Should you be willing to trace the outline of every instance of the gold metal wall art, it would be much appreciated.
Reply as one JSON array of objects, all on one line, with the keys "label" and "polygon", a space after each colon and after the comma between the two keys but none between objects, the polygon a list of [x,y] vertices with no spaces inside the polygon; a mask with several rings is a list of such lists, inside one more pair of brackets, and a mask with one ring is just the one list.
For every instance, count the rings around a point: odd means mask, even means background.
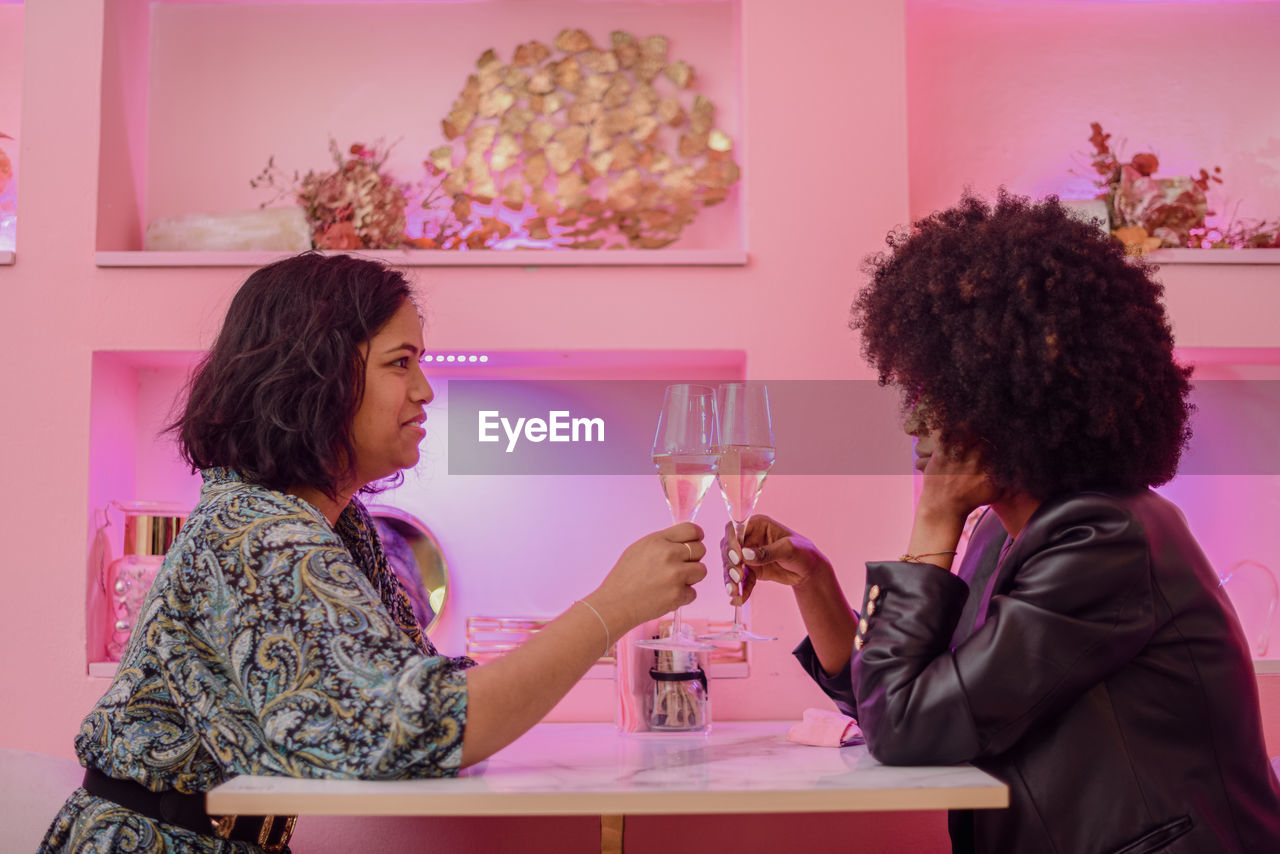
[{"label": "gold metal wall art", "polygon": [[716,106],[698,92],[695,67],[670,56],[668,38],[658,35],[639,38],[624,31],[611,32],[607,45],[597,45],[583,29],[564,29],[550,46],[536,40],[517,45],[506,61],[493,49],[483,52],[441,125],[447,143],[432,150],[425,167],[440,183],[422,204],[438,216],[416,244],[433,249],[482,248],[657,249],[675,242],[703,208],[723,202],[740,176],[731,136],[716,124]]}]

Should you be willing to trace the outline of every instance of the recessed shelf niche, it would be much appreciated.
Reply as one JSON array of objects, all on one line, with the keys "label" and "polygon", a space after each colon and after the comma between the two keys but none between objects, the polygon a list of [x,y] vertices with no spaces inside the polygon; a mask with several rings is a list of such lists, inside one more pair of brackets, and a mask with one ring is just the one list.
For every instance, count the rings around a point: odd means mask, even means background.
[{"label": "recessed shelf niche", "polygon": [[[654,474],[540,474],[495,476],[451,474],[448,450],[449,388],[455,380],[480,379],[527,382],[528,400],[536,402],[543,385],[566,379],[610,383],[632,380],[716,382],[743,379],[746,374],[746,353],[738,350],[612,350],[516,351],[474,347],[441,351],[426,370],[436,396],[429,407],[419,466],[405,473],[403,484],[366,500],[403,509],[424,522],[438,539],[451,573],[450,599],[431,637],[444,654],[465,654],[467,616],[551,618],[599,584],[624,548],[643,534],[669,526],[670,517]],[[201,482],[180,459],[174,441],[160,432],[172,418],[190,372],[203,354],[195,351],[98,351],[92,361],[90,469],[86,515],[91,543],[111,502],[154,501],[194,506]],[[112,676],[116,663],[106,661],[102,568],[121,551],[121,515],[112,510],[112,524],[103,532],[109,544],[107,553],[92,549],[88,556],[87,659],[89,675]],[[723,621],[731,616],[717,572],[701,582],[698,602],[687,610],[690,618]],[[722,502],[707,497],[698,520],[709,534],[722,528],[727,518]],[[748,676],[749,660],[714,663],[710,673],[722,677]],[[638,425],[641,458],[647,462],[653,423]],[[572,557],[544,546],[551,541],[572,543]],[[612,676],[600,665],[595,676]]]},{"label": "recessed shelf niche", "polygon": [[[430,150],[446,142],[441,125],[481,54],[492,47],[507,62],[517,45],[535,39],[550,45],[562,28],[582,28],[597,45],[609,46],[612,30],[668,37],[670,58],[688,61],[695,68],[694,92],[706,95],[716,106],[716,126],[733,139],[735,160],[742,165],[740,0],[699,0],[677,3],[563,0],[535,4],[520,2],[208,3],[119,0],[105,7],[101,142],[96,260],[100,266],[254,266],[262,261],[252,253],[142,253],[146,225],[155,219],[185,214],[255,209],[273,194],[248,184],[272,159],[285,172],[331,171],[330,138],[343,152],[353,143],[392,145],[386,166],[398,180],[417,182],[428,178],[422,164]],[[702,208],[674,245],[661,249],[431,251],[393,252],[395,263],[412,266],[685,265],[743,265],[747,261],[741,181],[722,204]],[[680,132],[666,127],[659,133],[673,151]],[[226,62],[226,45],[236,44],[236,62]],[[415,236],[415,207],[410,206],[410,233]],[[337,54],[344,58],[339,71],[329,59]]]}]

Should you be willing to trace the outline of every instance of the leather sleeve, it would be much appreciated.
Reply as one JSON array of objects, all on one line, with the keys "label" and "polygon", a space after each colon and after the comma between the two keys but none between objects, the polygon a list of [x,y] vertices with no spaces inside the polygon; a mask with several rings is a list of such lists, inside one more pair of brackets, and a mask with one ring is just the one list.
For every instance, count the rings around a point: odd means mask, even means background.
[{"label": "leather sleeve", "polygon": [[806,636],[794,650],[793,654],[804,669],[828,697],[832,699],[840,712],[857,719],[857,709],[850,676],[851,658],[839,673],[829,676],[822,667],[809,637]]},{"label": "leather sleeve", "polygon": [[948,645],[965,597],[964,583],[939,568],[892,562],[868,564],[868,588],[879,586],[876,607],[863,635],[863,649],[850,670],[860,723],[873,756],[889,764],[957,763],[1004,751],[1040,721],[1062,709],[1139,652],[1155,630],[1147,539],[1139,522],[1126,509],[1104,495],[1082,495],[1039,509],[997,569],[997,588],[979,628],[952,651]]}]

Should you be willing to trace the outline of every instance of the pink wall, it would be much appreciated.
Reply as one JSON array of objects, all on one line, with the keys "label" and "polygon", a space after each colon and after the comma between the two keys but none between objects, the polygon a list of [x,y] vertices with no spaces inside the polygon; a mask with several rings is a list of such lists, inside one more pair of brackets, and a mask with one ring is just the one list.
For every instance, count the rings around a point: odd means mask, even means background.
[{"label": "pink wall", "polygon": [[[13,178],[0,192],[0,218],[13,216],[17,192],[21,136],[20,117],[23,44],[23,5],[14,3],[0,4],[0,132],[15,139],[0,139],[0,149],[9,159]],[[0,251],[12,250],[13,231],[0,226]]]},{"label": "pink wall", "polygon": [[[934,854],[950,850],[944,813],[935,811],[890,813],[815,813],[784,816],[755,814],[707,816],[626,816],[624,830],[626,852],[665,854],[721,854],[773,854],[803,850],[823,851],[852,849],[862,854]],[[427,838],[435,851],[482,851],[486,854],[558,854],[594,851],[600,846],[600,821],[593,817],[555,818],[485,818],[481,824],[475,819],[350,818],[326,817],[300,820],[291,846],[298,851],[369,851],[369,839],[377,839],[379,852],[420,852]]]},{"label": "pink wall", "polygon": [[[248,182],[264,168],[270,155],[284,172],[331,171],[330,137],[345,151],[352,142],[395,142],[386,166],[400,180],[415,182],[426,177],[422,165],[428,151],[447,142],[440,125],[486,48],[509,61],[516,46],[534,37],[549,45],[569,19],[603,45],[614,28],[642,37],[659,33],[669,38],[669,55],[695,65],[698,91],[716,103],[716,124],[736,141],[742,140],[736,3],[730,2],[689,2],[664,5],[658,14],[651,3],[610,1],[601,3],[553,3],[534,15],[519,13],[520,3],[371,3],[316,6],[158,4],[151,11],[151,63],[144,221],[191,212],[254,209],[275,194],[251,188]],[[735,200],[703,211],[677,244],[685,249],[742,245]],[[238,44],[237,61],[225,62],[227,44]],[[335,71],[319,70],[329,57],[340,57]],[[666,79],[654,81],[663,94],[675,94]],[[674,147],[675,130],[660,131]],[[213,168],[192,168],[193,163],[216,164]]]},{"label": "pink wall", "polygon": [[[816,0],[786,6],[751,0],[742,9],[744,174],[741,191],[753,199],[746,218],[753,261],[746,268],[414,269],[426,298],[430,344],[440,349],[591,350],[697,348],[746,351],[749,375],[762,378],[845,378],[865,375],[844,321],[856,283],[845,260],[875,249],[887,224],[905,218],[905,91],[901,8],[893,3],[852,4],[834,12]],[[27,417],[3,421],[6,479],[23,487],[2,499],[8,548],[3,565],[25,608],[3,628],[5,643],[39,653],[4,658],[4,684],[40,686],[38,701],[6,704],[1,737],[10,745],[66,754],[79,720],[107,683],[86,675],[85,597],[92,512],[116,488],[100,477],[106,434],[88,431],[94,351],[195,351],[209,344],[226,303],[247,270],[223,268],[137,270],[98,268],[92,263],[100,208],[82,188],[98,186],[99,154],[122,138],[104,136],[120,116],[100,116],[100,108],[126,111],[136,125],[143,112],[123,105],[119,80],[103,60],[103,7],[87,2],[85,15],[69,18],[41,7],[27,9],[24,132],[35,139],[24,162],[23,231],[17,265],[1,272],[0,344],[9,361],[31,369],[4,373],[5,399],[25,401]],[[851,586],[860,586],[859,554],[893,552],[906,536],[909,477],[777,479],[761,508],[784,518],[802,519],[840,562]],[[595,533],[573,568],[541,567],[537,606],[552,611],[594,584],[626,542],[666,521],[654,484],[645,481],[595,497],[615,501],[624,512],[592,515]],[[821,699],[796,671],[784,642],[757,654],[751,680],[725,680],[715,704],[719,717],[791,717]],[[832,139],[862,152],[851,161],[877,164],[858,180],[866,202],[816,217],[810,165],[831,161]],[[479,515],[438,528],[446,547],[463,551],[514,524],[520,530],[510,549],[537,537],[537,523]],[[607,682],[596,680],[578,689],[556,716],[610,718],[613,704]],[[756,602],[754,620],[789,639],[800,636],[794,607],[783,590]],[[248,180],[266,149],[226,128],[220,144],[254,167],[246,171],[199,163],[231,184]],[[830,112],[826,75],[879,81],[860,93],[861,110]],[[145,410],[153,377],[136,365],[139,425],[157,420]],[[122,453],[138,490],[153,476],[136,458],[138,440]],[[724,512],[709,501],[708,527],[719,528]],[[133,18],[126,14],[104,29],[122,39],[120,28]],[[470,583],[503,564],[487,558]],[[872,137],[861,132],[868,116],[884,129]],[[382,114],[396,116],[405,106],[391,101]],[[564,520],[546,515],[543,528],[554,530]],[[153,138],[148,165],[163,158]],[[136,140],[137,128],[126,122],[123,137]],[[96,391],[112,388],[101,373]],[[359,91],[376,100],[377,86]]]},{"label": "pink wall", "polygon": [[[20,116],[23,45],[23,5],[19,3],[0,3],[0,130],[18,138]],[[11,159],[17,156],[16,147],[10,142],[5,142],[5,150]]]},{"label": "pink wall", "polygon": [[102,37],[101,105],[99,145],[97,246],[141,246],[146,173],[147,82],[149,69],[148,28],[151,6],[147,0],[113,0],[112,14],[105,16]]},{"label": "pink wall", "polygon": [[[24,8],[21,3],[0,3],[0,129],[12,136],[18,137],[20,115],[23,44],[23,18]],[[7,153],[12,158],[17,155],[11,143],[5,143]]]},{"label": "pink wall", "polygon": [[1089,122],[1099,121],[1124,159],[1146,150],[1159,155],[1159,177],[1196,173],[1202,167],[1221,166],[1224,180],[1209,196],[1211,210],[1247,218],[1280,219],[1280,118],[1261,82],[1271,77],[1280,30],[1280,2],[1161,2],[1032,0],[906,0],[911,214],[920,215],[952,202],[966,185],[986,195],[1002,184],[1025,194],[1093,198]]}]

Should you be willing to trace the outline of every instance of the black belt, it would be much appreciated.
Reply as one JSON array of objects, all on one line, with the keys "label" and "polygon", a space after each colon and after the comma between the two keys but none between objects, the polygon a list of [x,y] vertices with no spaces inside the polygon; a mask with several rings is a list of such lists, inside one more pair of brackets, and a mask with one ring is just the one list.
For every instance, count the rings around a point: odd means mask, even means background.
[{"label": "black belt", "polygon": [[136,781],[113,778],[94,768],[87,768],[82,786],[88,793],[113,802],[157,821],[184,828],[198,834],[254,844],[273,854],[284,850],[293,832],[296,816],[210,816],[206,810],[204,793],[186,794],[171,790],[159,792],[152,791]]}]

